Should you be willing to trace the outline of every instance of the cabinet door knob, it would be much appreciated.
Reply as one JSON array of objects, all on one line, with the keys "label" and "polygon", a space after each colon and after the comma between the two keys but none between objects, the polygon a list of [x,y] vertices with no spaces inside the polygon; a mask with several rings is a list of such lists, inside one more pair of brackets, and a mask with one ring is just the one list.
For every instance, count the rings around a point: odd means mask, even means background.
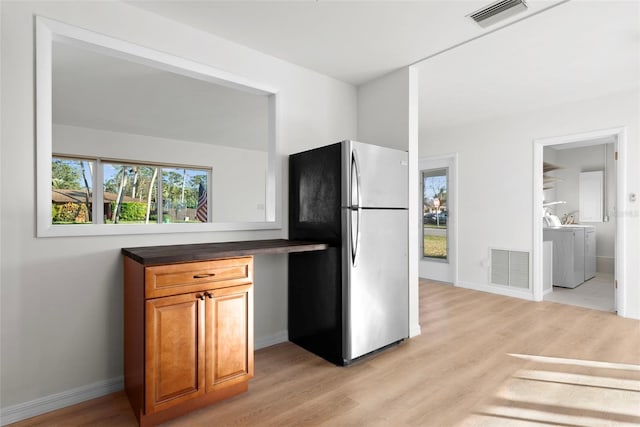
[{"label": "cabinet door knob", "polygon": [[194,280],[195,279],[206,278],[215,276],[215,273],[211,273],[207,274],[199,274],[193,275]]},{"label": "cabinet door knob", "polygon": [[197,299],[202,300],[200,301],[204,300],[204,295],[197,295]]},{"label": "cabinet door knob", "polygon": [[205,292],[205,296],[206,296],[211,299],[213,298],[213,294],[209,293],[210,292]]}]

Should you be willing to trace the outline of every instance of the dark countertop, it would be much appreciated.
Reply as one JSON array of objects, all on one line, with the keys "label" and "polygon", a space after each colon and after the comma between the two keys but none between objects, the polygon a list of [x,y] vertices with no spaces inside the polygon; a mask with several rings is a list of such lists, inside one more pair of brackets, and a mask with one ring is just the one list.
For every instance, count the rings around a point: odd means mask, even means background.
[{"label": "dark countertop", "polygon": [[211,260],[215,259],[254,255],[271,254],[324,250],[328,248],[329,244],[317,242],[293,241],[282,239],[274,239],[272,240],[263,240],[194,244],[157,246],[126,248],[121,249],[122,254],[144,265],[152,265]]}]

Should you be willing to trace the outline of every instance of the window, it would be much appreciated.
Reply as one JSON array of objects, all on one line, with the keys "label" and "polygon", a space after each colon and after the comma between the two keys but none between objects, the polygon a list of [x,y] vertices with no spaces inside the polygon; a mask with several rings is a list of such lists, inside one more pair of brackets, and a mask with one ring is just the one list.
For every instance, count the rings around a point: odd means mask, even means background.
[{"label": "window", "polygon": [[[116,161],[101,159],[79,159],[53,155],[52,160],[52,224],[147,224],[170,223],[209,223],[208,200],[208,191],[211,174],[211,169],[189,166],[161,165],[151,165],[125,161]],[[103,203],[93,204],[94,196]],[[102,186],[95,185],[102,181]]]},{"label": "window", "polygon": [[103,215],[104,223],[109,224],[136,223],[158,223],[158,185],[157,181],[158,167],[146,166],[131,164],[104,162],[102,166],[103,174],[103,204],[104,210]]},{"label": "window", "polygon": [[206,191],[208,179],[208,175],[206,171],[193,169],[179,168],[166,168],[162,170],[162,178],[163,222],[171,221],[174,222],[207,222],[207,216],[208,212],[207,207]]},{"label": "window", "polygon": [[92,185],[94,178],[95,162],[90,160],[58,157],[53,157],[51,166],[52,170],[52,224],[89,224],[93,222],[92,196]]},{"label": "window", "polygon": [[448,168],[442,169],[422,170],[423,218],[423,257],[432,259],[443,260],[448,260],[448,222],[449,212],[447,200],[448,174]]}]

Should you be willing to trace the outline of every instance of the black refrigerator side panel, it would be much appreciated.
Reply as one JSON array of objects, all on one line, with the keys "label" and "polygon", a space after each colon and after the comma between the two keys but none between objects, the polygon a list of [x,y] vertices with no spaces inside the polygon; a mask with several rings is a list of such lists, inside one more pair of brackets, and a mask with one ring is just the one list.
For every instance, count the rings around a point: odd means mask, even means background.
[{"label": "black refrigerator side panel", "polygon": [[342,145],[339,143],[291,155],[289,159],[289,239],[326,242],[332,246],[327,250],[289,254],[288,301],[288,326],[289,340],[307,350],[335,364],[342,364],[342,320],[341,215],[341,161]]},{"label": "black refrigerator side panel", "polygon": [[327,146],[291,155],[289,159],[289,239],[296,240],[320,241],[338,245],[341,241],[341,144],[337,143]]},{"label": "black refrigerator side panel", "polygon": [[288,326],[289,340],[307,350],[337,365],[343,365],[342,348],[342,312],[341,247],[332,247],[323,251],[294,253],[289,253],[288,302]]}]

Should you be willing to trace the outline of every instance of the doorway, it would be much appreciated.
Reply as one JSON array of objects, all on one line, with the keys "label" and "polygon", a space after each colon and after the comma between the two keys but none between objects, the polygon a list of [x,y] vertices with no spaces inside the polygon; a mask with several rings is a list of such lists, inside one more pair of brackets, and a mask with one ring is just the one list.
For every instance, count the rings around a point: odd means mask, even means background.
[{"label": "doorway", "polygon": [[[534,205],[533,226],[534,236],[533,255],[534,269],[533,288],[535,301],[546,300],[620,313],[624,284],[620,276],[620,267],[624,261],[624,253],[622,249],[623,223],[617,214],[618,208],[622,203],[624,169],[616,160],[624,150],[626,133],[624,127],[572,135],[534,140]],[[558,246],[558,239],[564,239],[567,234],[572,235],[571,240],[574,250],[569,252],[572,264],[567,264],[567,247]],[[586,183],[592,183],[594,174],[600,190],[590,199],[592,188]]]},{"label": "doorway", "polygon": [[[543,178],[545,222],[551,218],[562,225],[558,228],[543,224],[543,251],[549,259],[549,264],[545,266],[552,275],[553,283],[545,283],[543,300],[611,312],[615,312],[615,291],[614,286],[616,211],[615,199],[616,189],[614,152],[616,148],[614,136],[582,142],[577,145],[569,143],[544,147],[543,152],[544,178]],[[575,249],[568,255],[566,247],[561,245],[569,239],[574,240],[583,255],[578,262]]]},{"label": "doorway", "polygon": [[424,158],[419,160],[420,176],[420,205],[421,209],[420,252],[419,277],[423,278],[455,284],[457,280],[456,260],[457,256],[456,244],[457,204],[457,170],[457,155],[452,155]]}]

